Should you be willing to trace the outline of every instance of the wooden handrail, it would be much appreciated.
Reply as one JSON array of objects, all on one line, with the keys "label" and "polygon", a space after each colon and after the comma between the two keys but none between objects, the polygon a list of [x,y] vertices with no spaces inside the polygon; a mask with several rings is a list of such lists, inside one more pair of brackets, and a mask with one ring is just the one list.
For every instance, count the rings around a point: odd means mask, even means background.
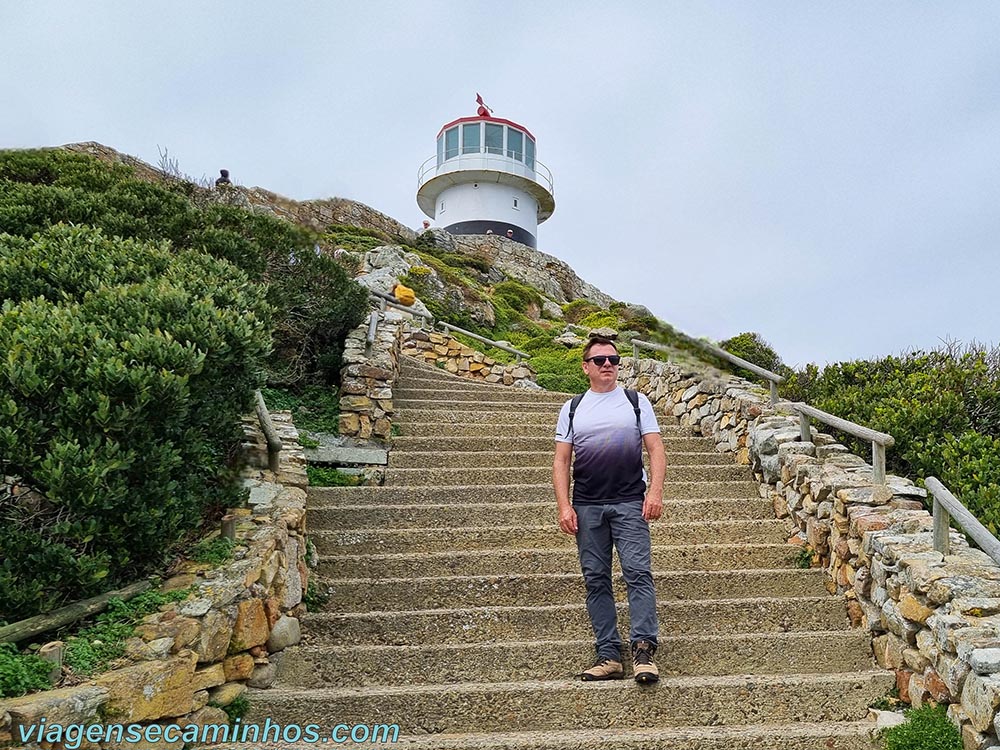
[{"label": "wooden handrail", "polygon": [[959,525],[994,562],[1000,564],[1000,541],[984,527],[978,519],[934,476],[925,478],[925,485],[933,496],[933,542],[935,550],[945,555],[950,554],[950,543],[949,528],[951,519],[955,519]]}]

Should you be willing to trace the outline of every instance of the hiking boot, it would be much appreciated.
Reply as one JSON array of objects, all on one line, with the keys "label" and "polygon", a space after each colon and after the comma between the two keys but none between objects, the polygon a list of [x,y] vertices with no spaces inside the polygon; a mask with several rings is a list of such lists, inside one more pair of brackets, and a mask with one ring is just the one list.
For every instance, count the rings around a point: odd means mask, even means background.
[{"label": "hiking boot", "polygon": [[624,678],[624,670],[621,662],[610,658],[605,658],[599,657],[594,665],[583,672],[581,676],[583,681],[617,680]]},{"label": "hiking boot", "polygon": [[646,641],[640,641],[635,643],[632,647],[634,666],[634,678],[637,683],[648,684],[657,682],[659,678],[658,670],[652,658],[656,650],[656,646]]}]

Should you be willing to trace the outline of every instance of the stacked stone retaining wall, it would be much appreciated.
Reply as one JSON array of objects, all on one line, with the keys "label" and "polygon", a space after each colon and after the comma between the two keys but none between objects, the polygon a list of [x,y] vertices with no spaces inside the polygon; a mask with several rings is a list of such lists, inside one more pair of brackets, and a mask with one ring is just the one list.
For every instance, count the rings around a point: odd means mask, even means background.
[{"label": "stacked stone retaining wall", "polygon": [[873,484],[871,464],[825,433],[811,429],[811,441],[802,441],[798,418],[771,406],[765,389],[737,378],[694,373],[672,364],[642,360],[636,373],[627,357],[621,367],[621,384],[646,392],[659,416],[670,416],[696,433],[714,438],[719,451],[732,451],[737,461],[750,464],[760,484],[760,494],[772,503],[777,517],[787,521],[790,542],[801,546],[814,564],[826,570],[828,591],[844,595],[850,622],[871,632],[877,664],[894,672],[900,697],[917,707],[929,701],[948,705],[948,714],[960,728],[966,750],[1000,746],[1000,567],[981,551],[970,548],[962,534],[951,531],[951,553],[946,557],[932,549],[932,517],[923,507],[927,492],[907,479],[889,475],[885,486]]},{"label": "stacked stone retaining wall", "polygon": [[[248,687],[269,687],[276,674],[276,663],[285,648],[300,641],[299,616],[303,611],[302,599],[307,583],[305,528],[305,458],[298,447],[297,434],[288,412],[273,412],[272,418],[284,445],[277,474],[268,470],[266,444],[254,417],[244,420],[244,449],[250,462],[243,478],[250,491],[249,508],[238,510],[234,561],[217,567],[189,562],[162,586],[163,590],[192,589],[188,598],[146,618],[127,642],[126,658],[114,668],[81,684],[0,701],[0,747],[7,741],[20,746],[18,727],[35,725],[44,717],[49,725],[128,723],[188,726],[224,725],[230,723],[224,708],[245,693]],[[87,750],[140,746],[121,742],[85,741],[78,747]],[[152,743],[157,750],[180,750],[184,741]],[[44,745],[59,749],[70,743],[55,742]]]},{"label": "stacked stone retaining wall", "polygon": [[479,351],[473,349],[450,335],[416,329],[407,331],[404,336],[402,346],[402,353],[429,363],[436,364],[446,371],[458,376],[490,383],[526,387],[535,385],[536,373],[527,363],[513,364],[503,364]]},{"label": "stacked stone retaining wall", "polygon": [[341,374],[340,420],[339,429],[341,436],[366,440],[373,438],[385,442],[391,435],[394,410],[392,390],[398,377],[400,346],[407,314],[388,309],[380,312],[374,345],[369,346],[367,340],[369,325],[368,319],[349,333],[346,339]]}]

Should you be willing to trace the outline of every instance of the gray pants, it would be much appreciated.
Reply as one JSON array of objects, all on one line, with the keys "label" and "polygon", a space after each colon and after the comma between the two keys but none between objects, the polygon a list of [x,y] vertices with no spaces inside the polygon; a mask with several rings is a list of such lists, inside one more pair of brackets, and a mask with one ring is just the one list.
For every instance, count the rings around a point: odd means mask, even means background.
[{"label": "gray pants", "polygon": [[577,544],[582,571],[587,591],[587,608],[593,627],[598,658],[620,659],[622,642],[617,629],[617,615],[612,586],[612,547],[617,548],[628,595],[630,623],[630,642],[647,641],[656,645],[658,632],[655,592],[651,569],[651,543],[648,523],[642,517],[642,500],[618,503],[574,505],[578,521]]}]

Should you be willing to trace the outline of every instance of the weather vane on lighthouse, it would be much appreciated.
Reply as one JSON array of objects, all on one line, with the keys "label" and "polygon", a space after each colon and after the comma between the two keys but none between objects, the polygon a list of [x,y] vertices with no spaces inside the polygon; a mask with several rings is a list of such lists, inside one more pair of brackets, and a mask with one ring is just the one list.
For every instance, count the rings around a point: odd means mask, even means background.
[{"label": "weather vane on lighthouse", "polygon": [[485,104],[483,99],[477,91],[476,100],[479,106],[477,112],[479,117],[490,117],[494,111]]},{"label": "weather vane on lighthouse", "polygon": [[442,127],[436,137],[437,151],[419,168],[417,204],[424,213],[453,235],[492,235],[532,247],[537,245],[537,226],[552,215],[555,205],[551,172],[536,158],[536,138],[526,127],[510,120],[496,117],[477,91],[477,116],[455,119]]}]

